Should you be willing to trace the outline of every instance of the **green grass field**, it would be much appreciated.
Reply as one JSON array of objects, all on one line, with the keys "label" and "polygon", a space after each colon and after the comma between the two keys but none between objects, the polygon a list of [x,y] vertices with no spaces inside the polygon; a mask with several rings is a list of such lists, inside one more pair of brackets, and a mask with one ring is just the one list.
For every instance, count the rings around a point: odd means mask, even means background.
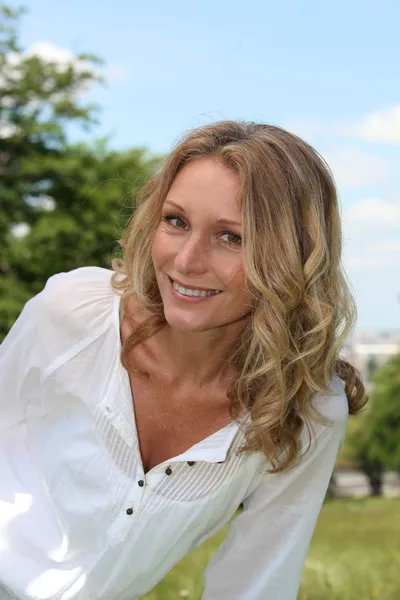
[{"label": "green grass field", "polygon": [[[298,600],[400,600],[400,499],[367,498],[367,499],[327,501],[322,510],[312,541],[303,574]],[[157,587],[141,599],[144,600],[178,600],[183,597],[192,600],[200,600],[203,589],[202,573],[209,559],[222,541],[226,533],[226,527],[216,535],[184,558]]]}]

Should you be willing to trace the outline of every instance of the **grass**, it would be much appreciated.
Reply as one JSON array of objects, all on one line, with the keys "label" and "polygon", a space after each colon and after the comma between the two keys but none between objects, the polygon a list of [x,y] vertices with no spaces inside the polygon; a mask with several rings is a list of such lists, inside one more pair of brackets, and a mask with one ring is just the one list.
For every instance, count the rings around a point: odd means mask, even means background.
[{"label": "grass", "polygon": [[[400,499],[367,498],[354,500],[347,499],[327,501],[322,510],[311,544],[303,574],[298,600],[400,600]],[[227,526],[201,546],[189,554],[173,568],[166,578],[149,593],[144,596],[141,600],[178,600],[183,597],[192,600],[200,600],[203,589],[202,574],[210,558],[223,540],[227,530]]]},{"label": "grass", "polygon": [[382,600],[400,600],[400,499],[367,498],[354,500],[339,500],[328,502],[322,510],[312,542],[303,574],[299,600],[372,600],[378,598]]}]

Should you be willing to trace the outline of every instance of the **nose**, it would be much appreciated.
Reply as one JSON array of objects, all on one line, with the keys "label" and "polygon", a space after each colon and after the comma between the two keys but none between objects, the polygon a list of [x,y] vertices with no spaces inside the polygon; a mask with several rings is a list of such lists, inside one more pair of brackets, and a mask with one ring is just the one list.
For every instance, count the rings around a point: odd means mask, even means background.
[{"label": "nose", "polygon": [[178,272],[186,275],[195,274],[202,274],[206,272],[208,268],[209,258],[209,251],[206,243],[200,236],[196,236],[192,234],[186,238],[176,255],[175,260],[175,266]]}]

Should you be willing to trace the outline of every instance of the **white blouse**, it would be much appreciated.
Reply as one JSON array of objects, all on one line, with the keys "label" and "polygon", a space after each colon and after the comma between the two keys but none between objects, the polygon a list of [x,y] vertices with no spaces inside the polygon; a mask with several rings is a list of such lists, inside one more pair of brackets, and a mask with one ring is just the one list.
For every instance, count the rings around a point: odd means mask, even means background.
[{"label": "white blouse", "polygon": [[[261,452],[236,456],[235,450],[244,438],[238,423],[228,425],[181,454],[144,473],[140,454],[128,374],[120,363],[119,297],[110,286],[111,270],[94,267],[85,267],[51,277],[42,292],[28,302],[0,348],[0,599],[39,600],[136,600],[153,588],[183,556],[209,538],[231,519],[242,501],[245,509],[231,522],[226,538],[205,569],[203,600],[295,600],[309,544],[344,434],[349,411],[341,379],[333,378],[336,395],[314,397],[314,405],[334,423],[330,426],[314,424],[312,446],[291,470],[276,475],[264,474],[265,458]],[[305,427],[301,446],[306,449],[309,437]]]}]

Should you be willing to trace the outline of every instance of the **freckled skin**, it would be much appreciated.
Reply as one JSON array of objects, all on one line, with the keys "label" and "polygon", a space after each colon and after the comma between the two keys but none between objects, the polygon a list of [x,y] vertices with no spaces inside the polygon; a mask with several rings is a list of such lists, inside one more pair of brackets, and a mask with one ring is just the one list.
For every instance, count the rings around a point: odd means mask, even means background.
[{"label": "freckled skin", "polygon": [[[173,216],[169,221],[161,219],[153,242],[152,256],[167,322],[171,327],[188,332],[197,332],[217,329],[236,326],[243,327],[243,316],[248,314],[251,308],[251,298],[245,287],[245,277],[240,239],[243,233],[241,212],[238,199],[240,181],[238,175],[213,158],[203,158],[191,162],[182,169],[175,179],[168,194],[162,210],[162,217]],[[197,303],[184,302],[174,296],[168,276],[188,286],[196,286],[205,289],[221,290],[220,294]],[[224,222],[228,221],[235,221],[235,225]]]}]

